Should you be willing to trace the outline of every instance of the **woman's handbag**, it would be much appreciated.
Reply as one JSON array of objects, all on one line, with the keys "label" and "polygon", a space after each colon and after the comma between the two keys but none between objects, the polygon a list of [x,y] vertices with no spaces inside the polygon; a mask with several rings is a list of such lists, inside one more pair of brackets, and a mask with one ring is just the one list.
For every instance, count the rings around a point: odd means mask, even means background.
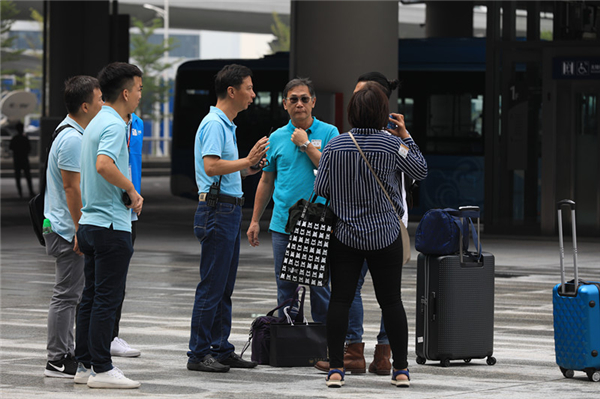
[{"label": "woman's handbag", "polygon": [[400,227],[400,232],[402,241],[403,249],[403,254],[402,265],[406,264],[410,260],[411,256],[410,249],[410,238],[407,231],[406,227],[402,221],[400,215],[397,211],[393,202],[387,191],[380,180],[370,164],[367,159],[359,145],[351,132],[347,132],[353,141],[363,159],[373,174],[376,180],[386,196],[388,200],[394,209],[399,221]]},{"label": "woman's handbag", "polygon": [[304,316],[304,304],[306,288],[300,285],[295,292],[297,296],[301,289],[302,293],[297,301],[298,307],[288,306],[284,308],[285,321],[271,323],[270,328],[270,357],[269,362],[271,366],[278,367],[308,367],[313,366],[319,361],[327,359],[327,343],[326,326],[322,323],[309,323]]},{"label": "woman's handbag", "polygon": [[[287,300],[264,316],[257,317],[253,322],[250,331],[249,338],[242,351],[241,356],[251,344],[252,354],[251,359],[259,364],[280,367],[289,367],[298,366],[303,367],[314,366],[318,361],[327,359],[327,351],[326,328],[323,323],[308,323],[304,316],[304,302],[306,287],[298,286],[293,297]],[[281,317],[274,316],[275,311],[283,307],[285,316]]]},{"label": "woman's handbag", "polygon": [[[327,286],[329,277],[328,258],[329,243],[336,217],[327,205],[314,202],[317,196],[313,195],[310,201],[300,200],[290,208],[290,219],[287,226],[293,226],[284,257],[280,276],[281,280],[312,286]],[[297,210],[301,207],[302,211],[299,216]],[[292,221],[297,217],[296,222]]]},{"label": "woman's handbag", "polygon": [[[241,357],[251,344],[252,350],[251,360],[256,362],[262,365],[266,365],[270,364],[271,330],[271,325],[275,323],[284,323],[288,319],[284,316],[280,317],[274,315],[276,311],[286,306],[298,309],[300,308],[300,301],[304,299],[305,287],[298,286],[293,297],[288,299],[270,311],[264,316],[257,317],[252,323],[250,328],[249,337],[247,342],[242,350]],[[301,300],[299,294],[303,289]]]},{"label": "woman's handbag", "polygon": [[289,306],[283,309],[287,319],[285,323],[272,323],[270,327],[270,365],[276,367],[310,367],[315,365],[319,361],[327,359],[327,342],[326,325],[322,323],[309,323],[299,311],[297,315],[302,315],[302,321],[298,321],[296,316],[296,323],[288,313]]}]

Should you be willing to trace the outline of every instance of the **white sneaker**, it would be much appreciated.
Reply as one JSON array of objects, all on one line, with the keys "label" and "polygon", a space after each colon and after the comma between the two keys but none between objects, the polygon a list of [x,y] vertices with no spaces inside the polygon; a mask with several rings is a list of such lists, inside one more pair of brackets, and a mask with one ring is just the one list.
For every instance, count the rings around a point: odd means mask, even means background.
[{"label": "white sneaker", "polygon": [[116,367],[112,367],[114,368],[106,372],[99,373],[95,373],[89,376],[87,386],[91,388],[123,389],[131,389],[140,387],[141,383],[125,377],[122,371]]},{"label": "white sneaker", "polygon": [[74,383],[79,384],[87,384],[89,377],[93,374],[94,374],[90,367],[90,369],[86,369],[84,365],[81,363],[79,363],[78,366],[76,373],[74,377]]},{"label": "white sneaker", "polygon": [[138,350],[130,347],[128,343],[124,340],[119,338],[120,337],[115,337],[111,344],[110,352],[111,356],[132,357],[137,357],[141,355],[141,352]]}]

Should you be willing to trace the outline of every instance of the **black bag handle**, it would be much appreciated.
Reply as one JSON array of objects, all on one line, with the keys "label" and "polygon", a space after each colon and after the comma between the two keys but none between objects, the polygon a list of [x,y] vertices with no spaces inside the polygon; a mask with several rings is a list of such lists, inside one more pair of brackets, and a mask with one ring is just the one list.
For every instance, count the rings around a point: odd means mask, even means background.
[{"label": "black bag handle", "polygon": [[[306,203],[303,209],[300,219],[304,219],[305,217],[310,203],[315,203],[317,198],[318,198],[318,195],[313,191],[309,197],[309,199]],[[329,201],[330,200],[326,198],[325,207],[324,205],[323,210],[320,218],[320,222],[324,224],[326,217],[326,213],[328,209]]]},{"label": "black bag handle", "polygon": [[[275,312],[276,311],[288,305],[292,305],[293,303],[297,301],[298,293],[302,287],[298,286],[293,297],[287,299],[278,306],[273,309],[266,314],[268,316],[273,316]],[[302,300],[304,300],[304,296],[303,295]]]}]

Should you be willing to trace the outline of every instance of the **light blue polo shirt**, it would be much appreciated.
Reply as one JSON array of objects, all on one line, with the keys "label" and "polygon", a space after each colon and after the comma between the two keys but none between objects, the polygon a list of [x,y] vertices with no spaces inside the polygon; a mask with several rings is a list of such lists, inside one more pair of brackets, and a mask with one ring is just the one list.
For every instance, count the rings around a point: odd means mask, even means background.
[{"label": "light blue polo shirt", "polygon": [[[219,176],[214,176],[210,177],[206,174],[204,166],[203,158],[208,155],[213,155],[225,160],[238,160],[239,157],[235,133],[237,126],[231,121],[227,117],[224,112],[214,106],[210,106],[210,111],[204,118],[199,126],[196,134],[194,152],[196,181],[198,188],[198,193],[207,193],[212,183],[219,181]],[[221,185],[221,194],[237,197],[243,197],[240,171],[222,176]]]},{"label": "light blue polo shirt", "polygon": [[119,170],[124,176],[129,177],[129,161],[127,143],[127,124],[111,106],[103,106],[101,110],[88,125],[84,133],[81,156],[81,170],[82,216],[79,223],[85,225],[90,225],[108,228],[112,225],[114,230],[131,232],[131,222],[130,209],[125,206],[122,200],[122,189],[111,184],[102,177],[96,170],[96,162],[98,155],[106,155],[112,159]]},{"label": "light blue polo shirt", "polygon": [[48,163],[46,175],[47,184],[44,195],[44,214],[46,218],[50,220],[53,231],[69,242],[72,242],[76,231],[67,203],[61,170],[80,173],[80,160],[83,134],[84,130],[76,121],[68,116],[57,126],[69,125],[73,128],[67,128],[60,132],[52,144],[47,163]]},{"label": "light blue polo shirt", "polygon": [[[289,208],[299,200],[303,198],[308,200],[313,190],[315,176],[314,172],[316,168],[306,153],[300,151],[298,147],[290,140],[295,128],[291,121],[285,126],[280,128],[271,134],[269,141],[269,149],[267,153],[268,166],[262,170],[275,173],[274,190],[273,196],[274,206],[269,229],[279,233],[286,234],[285,229],[289,216]],[[309,129],[308,138],[315,147],[321,151],[330,140],[340,134],[336,127],[313,118],[313,122]],[[317,202],[325,203],[324,198],[318,198]]]}]

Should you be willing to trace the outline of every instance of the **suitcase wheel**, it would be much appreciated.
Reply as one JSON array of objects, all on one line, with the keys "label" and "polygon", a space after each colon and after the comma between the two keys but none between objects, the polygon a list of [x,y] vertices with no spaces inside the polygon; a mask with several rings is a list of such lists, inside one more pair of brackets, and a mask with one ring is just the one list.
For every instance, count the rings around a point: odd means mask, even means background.
[{"label": "suitcase wheel", "polygon": [[599,382],[600,380],[600,371],[588,371],[587,374],[589,380],[593,382]]},{"label": "suitcase wheel", "polygon": [[446,358],[444,360],[443,358],[440,362],[441,367],[449,367],[450,365],[450,359]]},{"label": "suitcase wheel", "polygon": [[472,359],[471,358],[467,358],[465,359],[464,360],[465,363],[470,363]]},{"label": "suitcase wheel", "polygon": [[487,364],[491,366],[496,364],[496,358],[492,356],[489,356],[486,361]]},{"label": "suitcase wheel", "polygon": [[574,374],[574,371],[572,370],[567,369],[560,367],[560,369],[565,378],[573,378]]},{"label": "suitcase wheel", "polygon": [[418,356],[416,359],[417,364],[422,365],[426,363],[426,359],[422,357]]}]

